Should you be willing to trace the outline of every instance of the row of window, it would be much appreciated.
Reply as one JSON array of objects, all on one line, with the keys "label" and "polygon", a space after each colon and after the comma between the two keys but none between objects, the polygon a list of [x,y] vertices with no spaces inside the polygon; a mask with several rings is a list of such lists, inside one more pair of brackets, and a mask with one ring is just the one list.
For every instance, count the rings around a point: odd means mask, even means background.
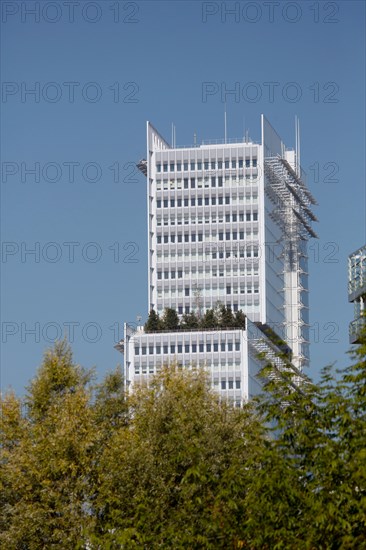
[{"label": "row of window", "polygon": [[[192,242],[203,242],[204,238],[210,240],[218,237],[218,241],[229,240],[244,240],[245,236],[245,231],[237,231],[221,231],[209,234],[197,233],[194,232],[182,234],[183,233],[173,234],[173,233],[161,235],[157,235],[157,244]],[[246,247],[246,257],[258,257],[258,248],[254,249],[252,254],[251,248]],[[253,218],[250,213],[246,213],[246,221],[257,221],[257,213],[253,213]],[[238,250],[237,254],[239,254]]]},{"label": "row of window", "polygon": [[[245,285],[244,281],[241,285],[235,284],[230,284],[226,285],[226,291],[224,286],[217,288],[218,287],[208,289],[202,292],[201,296],[204,297],[205,296],[214,297],[226,294],[259,294],[259,284],[252,284],[251,282],[247,281]],[[194,290],[191,294],[189,286],[184,289],[179,288],[177,289],[173,287],[168,290],[170,297],[189,297],[190,295],[194,295]],[[158,297],[162,297],[163,290],[158,289]],[[164,288],[164,294],[168,291]]]},{"label": "row of window", "polygon": [[244,160],[242,157],[237,159],[225,160],[220,160],[202,161],[198,160],[197,162],[193,160],[189,161],[165,162],[156,164],[156,168],[157,172],[168,172],[168,168],[170,172],[178,171],[199,170],[229,169],[233,169],[254,166],[252,167],[257,167],[257,158],[248,158]]},{"label": "row of window", "polygon": [[[188,250],[183,250],[181,249],[176,252],[175,250],[165,250],[163,255],[162,251],[157,251],[157,258],[158,264],[163,262],[165,263],[173,261],[191,261],[208,262],[213,259],[236,259],[245,257],[245,248],[238,246],[233,247],[222,245],[215,245],[210,249],[202,249],[197,250],[189,248]],[[254,266],[254,269],[258,268],[257,262],[243,263],[241,268],[246,269],[251,272]],[[198,271],[202,274],[203,270],[202,266]],[[192,273],[195,273],[196,269],[192,267]],[[210,271],[208,267],[206,271]],[[234,270],[237,271],[238,267]],[[230,265],[229,268],[231,270]]]},{"label": "row of window", "polygon": [[177,207],[200,206],[231,205],[243,204],[247,201],[245,200],[244,195],[240,196],[234,196],[227,195],[223,196],[212,196],[183,198],[171,199],[157,199],[156,203],[158,209],[163,208],[172,208]]},{"label": "row of window", "polygon": [[204,188],[230,186],[234,187],[243,185],[244,183],[247,185],[258,183],[258,170],[251,170],[245,174],[241,174],[237,176],[226,175],[224,176],[213,176],[201,178],[184,178],[156,180],[156,191],[179,189],[177,190],[185,189]]},{"label": "row of window", "polygon": [[[259,305],[259,295],[256,296],[253,301],[253,296],[247,296],[246,299],[242,299],[239,304],[237,303],[230,303],[226,304],[231,307],[232,311],[236,312],[240,309],[246,308],[248,313],[252,312],[253,313],[258,311]],[[183,306],[184,305],[179,305],[175,308],[178,312],[178,314],[189,314],[190,312],[195,310],[195,308],[192,309],[189,305]],[[161,315],[163,314],[165,307],[172,307],[170,302],[165,305],[159,303],[156,309],[158,314]],[[213,298],[212,302],[216,301]],[[255,320],[260,320],[258,319],[252,319]]]},{"label": "row of window", "polygon": [[191,343],[165,344],[160,344],[145,346],[135,345],[135,355],[145,355],[149,354],[151,355],[183,353],[198,353],[211,352],[240,351],[240,342],[221,342],[220,344],[217,342],[212,343],[208,342],[203,343]]},{"label": "row of window", "polygon": [[202,215],[197,217],[193,214],[190,216],[184,216],[182,219],[182,216],[175,218],[174,215],[169,218],[165,218],[157,217],[157,226],[180,225],[187,225],[191,224],[192,225],[196,224],[209,223],[213,224],[220,223],[243,222],[246,220],[246,213],[242,212],[238,213],[233,213],[225,214],[222,212],[218,213],[212,213],[212,216],[207,215],[206,214],[204,218]]}]

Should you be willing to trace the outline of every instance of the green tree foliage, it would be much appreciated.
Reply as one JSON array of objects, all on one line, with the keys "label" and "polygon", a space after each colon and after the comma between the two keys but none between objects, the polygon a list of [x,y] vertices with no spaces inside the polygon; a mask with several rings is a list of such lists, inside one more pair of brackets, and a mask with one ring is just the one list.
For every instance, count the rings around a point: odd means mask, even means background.
[{"label": "green tree foliage", "polygon": [[177,330],[182,329],[186,330],[204,328],[204,329],[215,328],[245,328],[245,323],[246,315],[240,310],[234,315],[230,307],[218,303],[215,308],[207,310],[202,317],[198,317],[193,311],[188,314],[183,314],[181,320],[175,310],[170,308],[166,308],[161,319],[157,313],[153,310],[150,311],[148,319],[144,327],[145,332],[154,332],[162,330]]},{"label": "green tree foliage", "polygon": [[166,367],[146,386],[138,386],[126,397],[120,369],[108,374],[100,384],[95,384],[92,373],[74,364],[69,347],[63,341],[48,352],[24,399],[20,399],[10,392],[1,398],[0,437],[0,550],[74,549],[93,550],[122,548],[227,549],[361,550],[366,548],[366,335],[361,335],[361,344],[352,351],[352,365],[339,372],[325,367],[318,385],[305,377],[299,386],[291,368],[279,370],[268,364],[262,374],[265,392],[261,398],[239,409],[226,405],[211,391],[204,371]]},{"label": "green tree foliage", "polygon": [[193,311],[191,313],[183,315],[180,323],[180,327],[184,329],[195,329],[199,328],[200,323],[198,318]]},{"label": "green tree foliage", "polygon": [[170,308],[166,308],[164,311],[162,318],[162,325],[165,330],[169,330],[173,331],[178,329],[180,324],[178,315],[176,311],[174,309]]},{"label": "green tree foliage", "polygon": [[219,325],[219,320],[216,315],[214,310],[212,309],[208,309],[202,317],[201,323],[201,327],[206,329],[213,328],[217,328]]},{"label": "green tree foliage", "polygon": [[147,322],[145,324],[144,328],[145,332],[154,332],[158,331],[162,328],[162,324],[159,316],[155,311],[153,308],[152,310],[150,310]]}]

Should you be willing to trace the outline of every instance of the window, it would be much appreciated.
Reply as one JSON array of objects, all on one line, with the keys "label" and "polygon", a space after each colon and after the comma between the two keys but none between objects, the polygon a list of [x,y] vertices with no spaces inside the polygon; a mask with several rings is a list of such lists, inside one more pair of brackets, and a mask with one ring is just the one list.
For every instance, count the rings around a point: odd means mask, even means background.
[{"label": "window", "polygon": [[223,198],[224,197],[220,196],[218,198],[218,204],[221,205],[223,204]]},{"label": "window", "polygon": [[230,196],[225,196],[225,204],[230,204]]},{"label": "window", "polygon": [[234,343],[230,342],[228,344],[228,351],[233,351],[233,344]]},{"label": "window", "polygon": [[258,221],[258,214],[257,212],[253,212],[253,221]]},{"label": "window", "polygon": [[204,352],[204,345],[205,344],[201,343],[199,345],[199,352],[202,352],[200,353]]},{"label": "window", "polygon": [[240,342],[236,342],[235,345],[235,351],[240,351]]},{"label": "window", "polygon": [[166,208],[168,207],[168,200],[167,199],[163,201],[163,205],[165,209]]},{"label": "window", "polygon": [[188,189],[188,178],[184,178],[184,189]]},{"label": "window", "polygon": [[241,386],[240,379],[236,379],[235,383],[235,387],[236,389],[240,389]]},{"label": "window", "polygon": [[140,348],[137,346],[135,348],[135,355],[139,355]]},{"label": "window", "polygon": [[197,352],[197,345],[198,344],[194,343],[192,345],[192,352],[195,353]]},{"label": "window", "polygon": [[231,286],[229,285],[227,285],[226,290],[226,294],[229,294],[227,295],[231,294]]},{"label": "window", "polygon": [[180,207],[182,206],[182,200],[183,199],[179,198],[177,200],[177,206]]},{"label": "window", "polygon": [[213,346],[213,351],[216,352],[218,351],[218,343],[214,343]]},{"label": "window", "polygon": [[235,169],[236,167],[236,161],[234,158],[232,161],[232,168]]},{"label": "window", "polygon": [[191,198],[191,206],[195,206],[195,198]]},{"label": "window", "polygon": [[211,177],[211,186],[214,187],[216,186],[216,177]]},{"label": "window", "polygon": [[188,169],[188,162],[185,161],[184,164],[184,171],[187,171]]},{"label": "window", "polygon": [[157,200],[157,208],[161,208],[161,200]]},{"label": "window", "polygon": [[193,161],[191,161],[190,165],[190,169],[193,170],[195,169],[195,162]]},{"label": "window", "polygon": [[251,220],[251,216],[250,212],[247,212],[246,215],[246,221],[250,221]]},{"label": "window", "polygon": [[211,352],[211,343],[207,343],[206,346],[206,350],[207,352]]},{"label": "window", "polygon": [[252,163],[253,167],[257,167],[257,159],[255,158],[254,157]]},{"label": "window", "polygon": [[213,196],[212,199],[211,203],[212,201],[212,205],[216,205],[216,197]]},{"label": "window", "polygon": [[221,383],[221,389],[224,390],[226,389],[226,380],[222,380]]},{"label": "window", "polygon": [[156,345],[156,354],[161,354],[161,347],[160,345]]},{"label": "window", "polygon": [[210,162],[206,161],[204,163],[204,169],[207,170],[209,169],[209,163]]},{"label": "window", "polygon": [[168,171],[168,165],[169,164],[165,163],[163,165],[163,171],[166,172]]},{"label": "window", "polygon": [[239,168],[243,168],[243,159],[239,159]]},{"label": "window", "polygon": [[216,167],[216,162],[215,161],[211,161],[211,169],[215,169]]},{"label": "window", "polygon": [[182,167],[182,166],[181,162],[177,162],[177,171],[181,171]]},{"label": "window", "polygon": [[229,160],[225,160],[225,169],[229,169]]},{"label": "window", "polygon": [[185,290],[185,296],[189,296],[190,295],[190,291],[189,287],[186,287]]},{"label": "window", "polygon": [[183,348],[182,344],[178,344],[177,349],[178,353],[182,353],[182,348]]},{"label": "window", "polygon": [[173,199],[171,199],[170,203],[171,207],[175,207],[175,200]]},{"label": "window", "polygon": [[142,349],[142,355],[146,355],[146,346],[142,346],[141,351]]},{"label": "window", "polygon": [[221,176],[219,177],[218,178],[218,186],[221,187],[223,186],[223,177]]},{"label": "window", "polygon": [[225,351],[226,348],[225,343],[226,342],[222,342],[220,348],[221,346],[221,351]]},{"label": "window", "polygon": [[219,240],[222,241],[223,239],[223,232],[219,232]]},{"label": "window", "polygon": [[197,170],[202,170],[202,163],[203,162],[199,161],[197,163]]},{"label": "window", "polygon": [[170,171],[173,172],[175,168],[175,167],[174,163],[170,163]]},{"label": "window", "polygon": [[154,347],[155,346],[151,345],[149,347],[149,354],[153,354],[154,352]]},{"label": "window", "polygon": [[170,349],[172,354],[175,353],[175,345],[173,344],[171,344]]},{"label": "window", "polygon": [[190,349],[190,348],[189,344],[185,344],[185,353],[189,353]]},{"label": "window", "polygon": [[191,188],[195,188],[195,178],[191,178]]},{"label": "window", "polygon": [[189,204],[189,200],[190,199],[186,198],[184,200],[184,206],[188,206]]},{"label": "window", "polygon": [[223,164],[221,160],[219,160],[218,163],[218,169],[222,169],[222,166]]},{"label": "window", "polygon": [[162,239],[161,235],[158,235],[157,238],[157,244],[161,244],[162,240]]},{"label": "window", "polygon": [[250,159],[246,159],[245,162],[246,169],[247,168],[251,167],[250,166]]}]

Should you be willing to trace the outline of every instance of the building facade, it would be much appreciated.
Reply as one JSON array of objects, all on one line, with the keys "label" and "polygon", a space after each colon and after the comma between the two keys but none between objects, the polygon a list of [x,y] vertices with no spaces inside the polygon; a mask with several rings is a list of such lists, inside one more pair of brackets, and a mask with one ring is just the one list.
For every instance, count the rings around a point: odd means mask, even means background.
[{"label": "building facade", "polygon": [[350,343],[353,344],[358,343],[358,338],[360,330],[365,323],[365,319],[363,317],[366,311],[366,244],[348,256],[348,294],[349,302],[354,303],[354,319],[349,326],[349,335]]},{"label": "building facade", "polygon": [[[249,398],[256,393],[249,383],[258,367],[256,355],[252,353],[265,337],[259,330],[262,325],[269,327],[291,346],[294,366],[301,370],[309,362],[308,319],[308,281],[306,243],[309,238],[316,236],[311,226],[315,219],[311,207],[315,202],[304,182],[304,175],[300,167],[299,148],[289,151],[263,114],[261,120],[261,143],[255,143],[248,139],[227,143],[210,143],[185,147],[172,147],[151,124],[147,123],[147,158],[138,165],[147,177],[148,253],[148,309],[161,314],[167,308],[174,308],[179,315],[194,312],[199,316],[219,303],[229,306],[233,312],[241,310],[246,314],[248,322],[245,329],[217,334],[201,333],[190,334],[190,351],[180,358],[177,346],[185,347],[184,338],[179,345],[179,334],[147,335],[139,329],[133,335],[126,326],[124,347],[126,375],[129,383],[155,372],[155,364],[174,357],[185,365],[192,363],[205,364],[212,374],[213,386],[226,395],[231,390],[234,402]],[[216,338],[220,350],[221,340],[239,342],[240,351],[226,348],[223,355],[212,349]],[[167,351],[158,357],[157,346]],[[139,351],[148,350],[144,362]],[[203,337],[210,338],[209,351]]]}]

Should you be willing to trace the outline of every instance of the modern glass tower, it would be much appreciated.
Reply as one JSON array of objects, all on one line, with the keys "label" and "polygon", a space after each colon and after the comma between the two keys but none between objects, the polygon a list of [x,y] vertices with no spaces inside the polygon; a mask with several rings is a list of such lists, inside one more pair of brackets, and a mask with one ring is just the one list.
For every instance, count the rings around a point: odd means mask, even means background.
[{"label": "modern glass tower", "polygon": [[353,344],[358,343],[358,338],[360,330],[365,323],[365,319],[363,316],[366,310],[366,244],[348,256],[348,286],[349,302],[354,303],[354,320],[350,323],[349,330],[349,335],[350,343]]},{"label": "modern glass tower", "polygon": [[129,383],[146,378],[162,364],[173,360],[186,366],[195,363],[206,367],[211,372],[213,385],[228,398],[237,403],[254,395],[260,388],[255,376],[260,366],[256,356],[264,344],[273,355],[277,352],[264,333],[269,327],[291,347],[294,366],[300,370],[309,363],[308,324],[308,279],[306,244],[308,239],[316,236],[311,226],[315,218],[310,207],[316,203],[305,184],[300,164],[298,127],[296,133],[296,150],[288,150],[274,129],[262,114],[261,121],[261,143],[256,143],[248,139],[232,142],[205,143],[188,147],[171,146],[151,124],[147,122],[147,159],[140,162],[139,167],[147,177],[147,198],[149,255],[148,270],[149,300],[148,308],[162,314],[165,308],[173,308],[180,315],[194,311],[198,316],[219,303],[231,307],[233,312],[241,310],[248,316],[245,330],[203,332],[144,334],[142,326],[137,331],[125,326],[125,338],[120,347],[125,353],[125,374]]}]

